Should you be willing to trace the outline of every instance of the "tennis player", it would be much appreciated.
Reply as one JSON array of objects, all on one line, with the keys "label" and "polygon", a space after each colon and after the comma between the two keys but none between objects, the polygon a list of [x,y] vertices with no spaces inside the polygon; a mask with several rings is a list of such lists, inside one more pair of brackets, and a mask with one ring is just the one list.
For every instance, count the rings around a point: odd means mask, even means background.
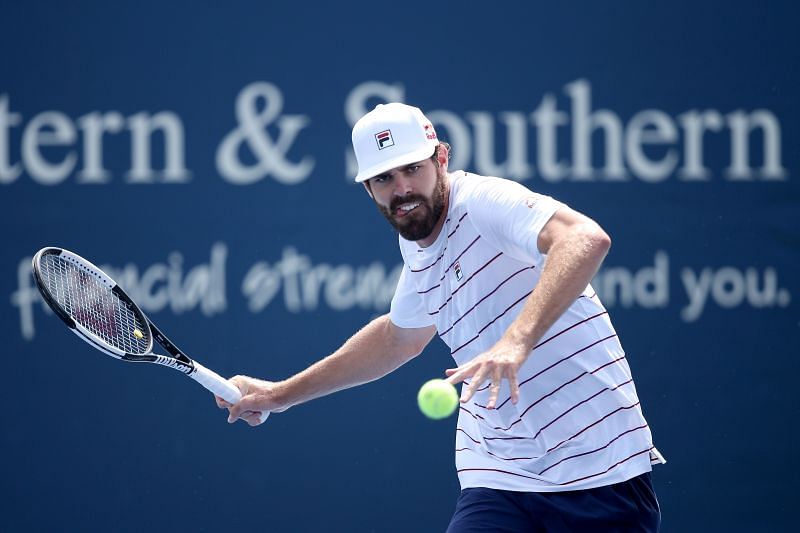
[{"label": "tennis player", "polygon": [[456,366],[446,372],[450,383],[463,382],[455,448],[456,467],[462,489],[448,532],[593,531],[658,531],[661,513],[651,481],[651,465],[664,462],[644,418],[626,356],[607,312],[590,284],[610,246],[610,238],[596,222],[552,198],[531,191],[514,181],[448,170],[450,146],[438,139],[435,129],[419,109],[396,102],[378,106],[354,124],[352,139],[359,169],[355,181],[362,183],[380,212],[398,232],[404,267],[388,314],[373,320],[332,354],[285,381],[271,382],[238,375],[230,380],[241,390],[242,400],[234,406],[218,399],[219,406],[229,408],[229,422],[241,418],[256,426],[260,410],[280,412],[303,402],[380,378],[421,353],[435,333],[449,346]]}]

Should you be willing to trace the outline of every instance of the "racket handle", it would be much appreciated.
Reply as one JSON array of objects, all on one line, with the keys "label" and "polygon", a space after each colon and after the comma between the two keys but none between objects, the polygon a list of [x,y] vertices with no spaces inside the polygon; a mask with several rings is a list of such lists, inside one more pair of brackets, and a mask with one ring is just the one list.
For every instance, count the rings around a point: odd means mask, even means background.
[{"label": "racket handle", "polygon": [[[233,404],[238,403],[241,399],[241,394],[238,388],[232,384],[227,380],[211,370],[194,361],[195,371],[190,374],[192,378],[214,394]],[[262,411],[259,420],[260,422],[264,422],[271,412],[266,411]]]}]

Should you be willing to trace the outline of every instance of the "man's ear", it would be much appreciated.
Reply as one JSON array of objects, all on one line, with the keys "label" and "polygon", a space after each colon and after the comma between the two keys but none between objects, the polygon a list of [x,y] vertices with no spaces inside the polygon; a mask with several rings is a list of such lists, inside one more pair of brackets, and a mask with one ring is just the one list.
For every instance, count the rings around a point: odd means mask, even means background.
[{"label": "man's ear", "polygon": [[449,146],[445,143],[440,143],[438,146],[436,156],[437,154],[437,160],[440,167],[446,174],[449,160]]}]

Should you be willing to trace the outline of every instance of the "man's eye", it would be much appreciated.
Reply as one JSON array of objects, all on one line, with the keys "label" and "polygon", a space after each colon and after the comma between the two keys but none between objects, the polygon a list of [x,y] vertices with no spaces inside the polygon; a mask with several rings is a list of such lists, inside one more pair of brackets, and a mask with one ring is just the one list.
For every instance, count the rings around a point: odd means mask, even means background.
[{"label": "man's eye", "polygon": [[418,165],[414,165],[406,168],[411,173],[415,173],[419,170],[420,166]]},{"label": "man's eye", "polygon": [[374,179],[375,184],[376,183],[380,183],[381,184],[386,182],[389,178],[388,176],[376,176]]}]

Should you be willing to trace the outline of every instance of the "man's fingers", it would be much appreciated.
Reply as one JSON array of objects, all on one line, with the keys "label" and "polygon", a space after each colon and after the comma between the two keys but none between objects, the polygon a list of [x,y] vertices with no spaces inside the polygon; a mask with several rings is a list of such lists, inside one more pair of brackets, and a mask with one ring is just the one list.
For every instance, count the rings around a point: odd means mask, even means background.
[{"label": "man's fingers", "polygon": [[260,425],[262,423],[261,418],[261,413],[253,411],[246,411],[242,413],[241,418],[246,422],[252,427]]},{"label": "man's fingers", "polygon": [[215,395],[215,400],[218,407],[224,409],[224,408],[228,408],[233,404],[231,404],[222,398],[218,396]]},{"label": "man's fingers", "polygon": [[249,410],[242,410],[236,418],[233,418],[234,414],[232,412],[229,416],[228,422],[233,423],[239,419],[243,420],[249,424],[250,426],[254,426],[260,424],[260,412],[256,412]]},{"label": "man's fingers", "polygon": [[252,397],[247,396],[242,398],[238,403],[231,406],[229,410],[228,422],[233,423],[239,418],[243,416],[246,412],[252,412],[253,410],[251,405],[253,401]]},{"label": "man's fingers", "polygon": [[247,376],[237,375],[229,379],[232,384],[238,388],[243,398],[249,391],[249,382]]},{"label": "man's fingers", "polygon": [[[459,373],[454,373],[444,380],[454,386],[463,381],[463,376]],[[465,374],[464,377],[466,377]]]},{"label": "man's fingers", "polygon": [[470,400],[473,395],[483,382],[488,371],[488,370],[485,366],[481,366],[477,372],[474,375],[461,402],[464,403]]},{"label": "man's fingers", "polygon": [[492,373],[492,380],[490,390],[490,395],[489,400],[487,403],[487,409],[494,409],[496,404],[499,393],[502,376],[502,371],[500,367],[495,367]]},{"label": "man's fingers", "polygon": [[512,403],[515,404],[518,402],[519,396],[519,387],[517,378],[517,374],[516,370],[512,368],[509,372],[508,378],[510,389],[510,395]]},{"label": "man's fingers", "polygon": [[237,375],[229,378],[230,383],[237,387],[241,394],[241,400],[235,404],[226,401],[218,397],[217,403],[222,407],[229,408],[228,422],[233,423],[239,418],[244,416],[245,412],[252,412],[253,410],[251,405],[253,401],[253,397],[248,397],[250,386],[250,378],[241,375]]},{"label": "man's fingers", "polygon": [[448,377],[445,381],[449,382],[450,384],[455,385],[463,381],[474,373],[475,368],[475,364],[469,363],[467,365],[454,369],[450,369],[446,370],[446,373],[451,372]]}]

